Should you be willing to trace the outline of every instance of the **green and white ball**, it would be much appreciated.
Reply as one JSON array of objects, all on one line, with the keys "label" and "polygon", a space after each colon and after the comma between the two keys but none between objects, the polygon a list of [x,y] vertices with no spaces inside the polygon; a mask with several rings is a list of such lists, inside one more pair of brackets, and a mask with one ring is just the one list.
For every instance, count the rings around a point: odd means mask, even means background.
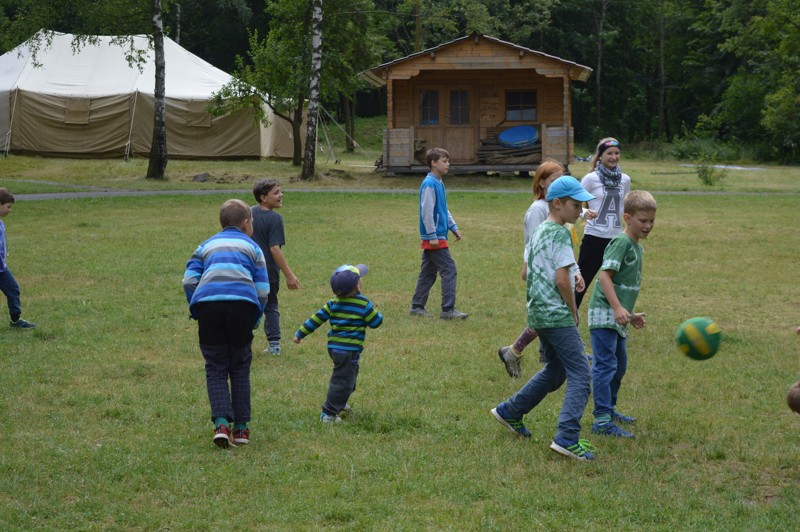
[{"label": "green and white ball", "polygon": [[685,354],[691,358],[698,360],[705,360],[714,356],[719,349],[722,338],[721,330],[713,319],[705,317],[696,317],[683,322],[678,329],[675,339],[678,348]]}]

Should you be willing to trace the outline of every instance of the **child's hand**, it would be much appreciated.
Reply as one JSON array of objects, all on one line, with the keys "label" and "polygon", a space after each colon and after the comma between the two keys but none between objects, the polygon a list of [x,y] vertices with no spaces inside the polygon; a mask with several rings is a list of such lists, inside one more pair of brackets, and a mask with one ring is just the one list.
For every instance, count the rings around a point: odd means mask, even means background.
[{"label": "child's hand", "polygon": [[597,217],[597,211],[592,209],[586,209],[582,212],[584,220],[588,221],[593,219]]},{"label": "child's hand", "polygon": [[429,241],[429,244],[431,248],[438,248],[439,244],[439,240],[438,239],[434,239]]},{"label": "child's hand", "polygon": [[301,339],[299,337],[295,336],[293,337],[293,341],[295,344],[299,344],[301,343]]},{"label": "child's hand", "polygon": [[293,290],[299,289],[300,287],[300,283],[299,279],[295,276],[290,277],[292,278],[287,277],[286,282],[288,289]]},{"label": "child's hand", "polygon": [[575,283],[576,291],[580,293],[582,293],[585,289],[585,281],[582,276],[581,274],[575,274]]},{"label": "child's hand", "polygon": [[630,318],[631,324],[635,329],[640,329],[645,327],[646,323],[646,313],[633,313]]},{"label": "child's hand", "polygon": [[462,237],[460,230],[456,230],[455,229],[454,234],[456,238],[456,241],[460,241]]},{"label": "child's hand", "polygon": [[631,320],[631,314],[625,308],[620,306],[619,308],[614,310],[614,314],[615,322],[620,325],[624,325],[628,324]]}]

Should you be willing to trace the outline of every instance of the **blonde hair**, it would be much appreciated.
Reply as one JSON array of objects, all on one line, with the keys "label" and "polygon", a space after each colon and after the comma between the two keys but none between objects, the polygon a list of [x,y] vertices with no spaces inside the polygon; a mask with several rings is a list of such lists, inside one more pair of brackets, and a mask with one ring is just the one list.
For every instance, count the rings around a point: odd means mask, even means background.
[{"label": "blonde hair", "polygon": [[564,173],[565,169],[562,164],[552,159],[547,159],[538,166],[533,179],[532,188],[533,193],[536,199],[545,199],[546,194],[540,185],[542,181],[547,179],[552,175],[559,172]]},{"label": "blonde hair", "polygon": [[237,199],[229,199],[223,203],[220,209],[219,217],[222,228],[231,227],[241,227],[243,223],[250,219],[253,216],[250,208],[244,201]]},{"label": "blonde hair", "polygon": [[591,160],[590,163],[592,170],[595,168],[603,152],[611,146],[604,147],[604,144],[611,142],[616,143],[616,147],[620,148],[619,141],[615,138],[611,137],[607,137],[600,140],[597,145],[594,155]]},{"label": "blonde hair", "polygon": [[650,211],[655,212],[657,209],[657,205],[655,199],[649,192],[642,190],[634,190],[627,194],[624,199],[624,213],[626,214],[633,215],[641,211]]}]

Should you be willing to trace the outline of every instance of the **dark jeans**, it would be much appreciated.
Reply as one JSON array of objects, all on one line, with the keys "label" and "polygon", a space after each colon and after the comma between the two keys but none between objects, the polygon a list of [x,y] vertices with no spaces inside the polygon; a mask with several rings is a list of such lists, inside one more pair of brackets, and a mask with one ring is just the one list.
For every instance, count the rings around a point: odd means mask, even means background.
[{"label": "dark jeans", "polygon": [[448,248],[434,250],[423,250],[420,271],[416,287],[411,304],[412,308],[425,308],[430,290],[435,282],[438,273],[441,279],[442,300],[441,305],[442,311],[450,311],[455,307],[457,272],[457,268]]},{"label": "dark jeans", "polygon": [[278,304],[279,279],[274,280],[270,278],[270,291],[264,313],[264,322],[263,329],[266,337],[269,342],[277,342],[281,340],[280,319],[280,314]]},{"label": "dark jeans", "polygon": [[590,235],[584,235],[580,247],[578,261],[578,266],[585,283],[585,290],[582,292],[575,292],[576,307],[579,307],[584,296],[590,293],[591,283],[602,265],[604,252],[611,240]]},{"label": "dark jeans", "polygon": [[343,410],[350,396],[356,388],[356,381],[359,371],[360,352],[354,351],[347,351],[335,349],[328,349],[328,353],[334,364],[330,379],[329,387],[326,400],[322,406],[322,411],[329,415],[337,415]]},{"label": "dark jeans", "polygon": [[252,360],[251,343],[253,338],[252,329],[256,307],[251,303],[240,301],[219,301],[198,304],[195,309],[199,324],[198,329],[201,351],[204,357],[208,396],[210,401],[212,422],[219,417],[224,417],[230,422],[247,423],[251,418],[251,400],[250,369]]},{"label": "dark jeans", "polygon": [[0,291],[6,296],[8,304],[8,310],[13,322],[17,320],[21,314],[20,287],[9,268],[5,271],[0,273]]}]

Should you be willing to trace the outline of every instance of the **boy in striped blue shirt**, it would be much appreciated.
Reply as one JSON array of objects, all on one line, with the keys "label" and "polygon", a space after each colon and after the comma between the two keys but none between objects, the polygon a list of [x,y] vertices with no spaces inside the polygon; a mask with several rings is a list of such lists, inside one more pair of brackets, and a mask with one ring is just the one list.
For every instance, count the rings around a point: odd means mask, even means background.
[{"label": "boy in striped blue shirt", "polygon": [[326,400],[323,404],[320,419],[324,423],[341,421],[339,414],[343,411],[349,411],[348,399],[355,389],[360,357],[364,344],[366,327],[377,328],[382,324],[383,317],[370,300],[361,294],[362,284],[361,278],[369,272],[366,265],[360,264],[356,266],[348,265],[341,266],[334,271],[330,280],[331,287],[335,297],[329,301],[306,321],[295,334],[294,342],[299,344],[303,338],[312,333],[326,321],[330,321],[331,328],[328,334],[327,348],[334,365],[331,376]]},{"label": "boy in striped blue shirt", "polygon": [[250,430],[248,426],[251,416],[250,378],[252,331],[257,328],[270,291],[265,259],[261,247],[250,238],[253,232],[252,214],[248,205],[239,199],[225,201],[220,210],[220,223],[223,230],[202,243],[187,262],[183,285],[192,318],[197,319],[200,348],[205,361],[207,388],[211,409],[211,418],[215,426],[213,442],[222,448],[250,443]]}]

